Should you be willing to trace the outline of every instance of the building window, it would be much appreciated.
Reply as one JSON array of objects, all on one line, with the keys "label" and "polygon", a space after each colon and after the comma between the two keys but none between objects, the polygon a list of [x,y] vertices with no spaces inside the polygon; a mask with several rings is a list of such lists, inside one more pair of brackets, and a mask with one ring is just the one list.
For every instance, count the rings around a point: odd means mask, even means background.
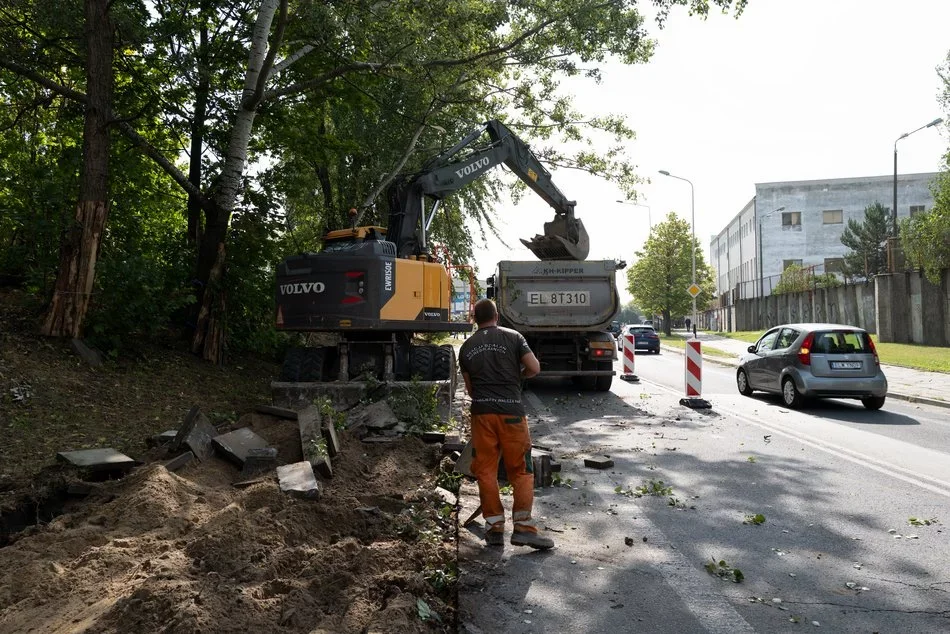
[{"label": "building window", "polygon": [[801,212],[782,212],[782,226],[801,226]]},{"label": "building window", "polygon": [[802,259],[787,259],[783,261],[783,271],[794,265],[801,267],[803,262]]},{"label": "building window", "polygon": [[843,210],[824,210],[823,213],[823,224],[843,224]]},{"label": "building window", "polygon": [[918,214],[925,213],[925,205],[910,205],[910,216],[912,217]]},{"label": "building window", "polygon": [[844,273],[844,258],[824,258],[824,272],[829,273]]}]

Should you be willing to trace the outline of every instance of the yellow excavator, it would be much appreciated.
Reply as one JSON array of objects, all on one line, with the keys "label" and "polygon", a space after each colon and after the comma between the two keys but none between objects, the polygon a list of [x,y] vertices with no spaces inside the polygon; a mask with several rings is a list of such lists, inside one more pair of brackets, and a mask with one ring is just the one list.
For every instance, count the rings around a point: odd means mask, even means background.
[{"label": "yellow excavator", "polygon": [[414,333],[471,331],[471,324],[450,321],[451,283],[446,267],[430,254],[426,234],[442,200],[503,163],[555,210],[554,220],[544,223],[544,233],[522,242],[541,260],[585,260],[589,251],[589,238],[581,221],[574,217],[574,206],[552,182],[550,175],[530,149],[500,121],[490,120],[473,130],[451,148],[431,160],[418,172],[397,178],[387,190],[389,213],[387,227],[355,225],[347,229],[331,231],[325,236],[322,251],[288,257],[277,267],[276,322],[278,330],[333,333],[339,336],[337,345],[289,349],[281,371],[281,380],[309,382],[348,381],[370,374],[379,380],[443,380],[454,376],[455,362],[453,347],[413,344]]}]

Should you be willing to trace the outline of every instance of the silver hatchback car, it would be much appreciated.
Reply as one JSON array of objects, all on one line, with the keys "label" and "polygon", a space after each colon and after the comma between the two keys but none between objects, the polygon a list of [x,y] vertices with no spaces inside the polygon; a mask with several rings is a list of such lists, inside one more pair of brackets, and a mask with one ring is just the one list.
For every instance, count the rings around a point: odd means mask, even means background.
[{"label": "silver hatchback car", "polygon": [[873,341],[865,330],[847,325],[821,323],[783,324],[769,330],[741,357],[737,372],[737,386],[740,393],[748,397],[756,390],[780,394],[785,405],[792,408],[800,407],[806,398],[859,398],[866,408],[876,410],[884,406],[887,390],[887,380],[881,368]]}]

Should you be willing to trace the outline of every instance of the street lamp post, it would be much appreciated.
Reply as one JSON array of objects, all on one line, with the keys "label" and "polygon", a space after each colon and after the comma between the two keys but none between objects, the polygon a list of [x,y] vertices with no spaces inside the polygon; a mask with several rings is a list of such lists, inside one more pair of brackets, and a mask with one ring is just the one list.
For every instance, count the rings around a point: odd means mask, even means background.
[{"label": "street lamp post", "polygon": [[642,207],[646,208],[648,215],[649,230],[652,234],[652,225],[651,210],[650,206],[623,200],[617,200],[616,202],[620,204],[624,204],[637,207]]},{"label": "street lamp post", "polygon": [[762,239],[762,222],[771,215],[785,210],[785,206],[781,206],[762,216],[758,221],[758,256],[760,280],[760,297],[764,297],[764,267],[762,257],[763,252]]},{"label": "street lamp post", "polygon": [[894,166],[893,177],[892,233],[894,238],[898,238],[897,189],[897,178],[898,174],[897,165],[897,142],[905,138],[918,131],[940,124],[944,120],[941,118],[937,118],[927,124],[912,131],[903,134],[896,139],[894,143],[893,162]]},{"label": "street lamp post", "polygon": [[[685,178],[673,175],[669,172],[665,170],[660,170],[659,173],[669,177],[687,182],[690,186],[691,190],[691,268],[692,285],[696,285],[696,274],[695,253],[696,249],[695,230],[695,204],[694,187],[692,182]],[[696,297],[692,296],[692,323],[696,325]]]}]

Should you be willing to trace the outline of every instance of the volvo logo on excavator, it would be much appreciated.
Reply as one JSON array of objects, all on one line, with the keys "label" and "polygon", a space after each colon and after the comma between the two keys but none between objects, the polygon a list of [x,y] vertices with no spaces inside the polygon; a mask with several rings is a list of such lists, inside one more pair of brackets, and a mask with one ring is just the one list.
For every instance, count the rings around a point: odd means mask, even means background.
[{"label": "volvo logo on excavator", "polygon": [[316,293],[323,293],[325,290],[325,284],[322,282],[302,282],[304,283],[284,284],[279,287],[281,295]]},{"label": "volvo logo on excavator", "polygon": [[455,170],[455,174],[460,178],[467,176],[479,169],[488,167],[490,162],[489,157],[486,156],[475,161],[465,166],[458,170]]}]

